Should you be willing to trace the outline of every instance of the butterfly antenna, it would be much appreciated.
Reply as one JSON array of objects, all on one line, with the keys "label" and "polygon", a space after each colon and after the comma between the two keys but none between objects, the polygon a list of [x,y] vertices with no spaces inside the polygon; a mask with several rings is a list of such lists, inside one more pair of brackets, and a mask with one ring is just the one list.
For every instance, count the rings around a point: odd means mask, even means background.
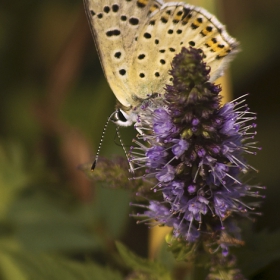
[{"label": "butterfly antenna", "polygon": [[116,127],[116,132],[119,139],[120,143],[122,147],[128,162],[130,169],[131,172],[134,173],[134,169],[131,162],[130,162],[128,154],[125,148],[122,140],[121,137],[119,129],[119,126]]},{"label": "butterfly antenna", "polygon": [[113,112],[109,117],[106,122],[104,126],[103,130],[99,144],[95,158],[95,159],[91,167],[91,171],[94,171],[95,168],[97,163],[101,148],[105,134],[109,123],[112,117],[116,112]]}]

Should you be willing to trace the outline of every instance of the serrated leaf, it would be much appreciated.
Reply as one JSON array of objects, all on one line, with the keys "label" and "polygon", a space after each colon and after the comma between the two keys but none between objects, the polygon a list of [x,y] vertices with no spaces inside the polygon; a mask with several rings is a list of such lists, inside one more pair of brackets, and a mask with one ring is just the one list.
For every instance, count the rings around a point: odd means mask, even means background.
[{"label": "serrated leaf", "polygon": [[122,258],[126,265],[134,271],[138,271],[143,272],[150,275],[150,279],[153,279],[170,280],[171,278],[169,271],[165,269],[162,265],[156,262],[147,260],[140,257],[136,255],[120,242],[116,242],[116,245],[119,252]]}]

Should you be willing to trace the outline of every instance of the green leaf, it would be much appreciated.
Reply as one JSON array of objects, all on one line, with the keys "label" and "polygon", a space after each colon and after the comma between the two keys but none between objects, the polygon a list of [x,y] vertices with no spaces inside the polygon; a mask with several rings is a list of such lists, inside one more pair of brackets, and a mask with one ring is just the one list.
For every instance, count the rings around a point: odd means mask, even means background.
[{"label": "green leaf", "polygon": [[170,251],[169,246],[166,242],[162,242],[161,246],[157,253],[156,257],[164,266],[165,267],[169,269],[170,272],[174,267],[176,265],[176,261],[173,255]]},{"label": "green leaf", "polygon": [[0,271],[1,279],[8,280],[15,280],[13,279],[22,280],[27,280],[28,278],[26,274],[20,269],[13,258],[7,254],[0,252]]},{"label": "green leaf", "polygon": [[105,188],[98,188],[98,192],[97,197],[95,204],[96,208],[95,208],[98,213],[98,218],[106,228],[107,230],[114,239],[119,237],[125,228],[126,223],[128,219],[130,209],[129,205],[130,199],[129,192],[124,190],[113,190]]},{"label": "green leaf", "polygon": [[30,175],[26,172],[24,164],[24,154],[20,146],[14,143],[4,144],[0,142],[0,219],[3,219],[5,217],[7,210],[12,202],[15,198],[18,193],[30,180]]},{"label": "green leaf", "polygon": [[101,242],[99,237],[89,230],[89,224],[80,217],[78,216],[74,216],[72,211],[66,209],[61,205],[61,201],[53,199],[42,192],[34,193],[27,196],[20,197],[13,205],[8,213],[7,218],[14,228],[14,236],[22,245],[24,247],[34,251],[58,251],[62,250],[67,252],[88,251],[100,247]]},{"label": "green leaf", "polygon": [[86,252],[107,247],[108,240],[113,240],[121,235],[125,227],[129,212],[129,195],[127,191],[119,190],[113,190],[101,188],[96,188],[96,197],[92,204],[68,203],[63,195],[54,197],[47,192],[42,188],[37,187],[37,189],[30,189],[28,193],[24,193],[18,196],[11,205],[6,217],[13,232],[15,239],[19,241],[24,247],[34,251],[61,251],[74,253],[79,252]]},{"label": "green leaf", "polygon": [[199,245],[195,242],[196,243],[186,243],[184,240],[180,239],[176,239],[174,238],[172,233],[170,233],[166,236],[166,240],[169,245],[168,250],[172,252],[174,257],[177,261],[190,261],[194,260],[195,256],[195,252],[197,251],[197,246]]},{"label": "green leaf", "polygon": [[33,280],[59,280],[63,279],[72,280],[108,280],[119,280],[123,279],[120,273],[107,267],[103,267],[92,262],[82,263],[70,260],[63,257],[32,253],[17,250],[12,250],[5,248],[1,248],[0,263],[2,274],[8,275],[3,279],[8,280],[26,280],[24,279]]},{"label": "green leaf", "polygon": [[[130,279],[153,279],[170,280],[171,278],[170,272],[163,266],[160,264],[156,262],[147,260],[137,256],[121,243],[116,241],[116,245],[119,252],[125,264],[135,272],[140,272],[146,274],[146,276],[145,276],[141,275],[141,277],[144,277],[144,278],[140,278],[140,275],[139,273],[137,277]],[[149,278],[145,278],[145,277],[149,275]]]}]

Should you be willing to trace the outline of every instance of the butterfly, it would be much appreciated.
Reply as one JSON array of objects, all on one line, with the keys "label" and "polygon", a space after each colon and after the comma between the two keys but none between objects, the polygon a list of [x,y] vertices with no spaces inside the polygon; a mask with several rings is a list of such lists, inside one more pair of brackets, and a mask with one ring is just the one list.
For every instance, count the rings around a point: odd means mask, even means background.
[{"label": "butterfly", "polygon": [[176,54],[180,53],[182,47],[192,47],[200,49],[203,53],[204,61],[211,67],[210,78],[212,82],[221,76],[227,64],[238,51],[238,42],[228,34],[222,24],[212,15],[204,9],[181,2],[163,2],[159,0],[84,0],[84,4],[103,70],[113,92],[120,103],[120,107],[116,114],[116,123],[122,126],[128,126],[136,121],[135,109],[145,100],[149,99],[154,93],[163,94],[166,85],[172,83],[169,73],[172,60]]}]

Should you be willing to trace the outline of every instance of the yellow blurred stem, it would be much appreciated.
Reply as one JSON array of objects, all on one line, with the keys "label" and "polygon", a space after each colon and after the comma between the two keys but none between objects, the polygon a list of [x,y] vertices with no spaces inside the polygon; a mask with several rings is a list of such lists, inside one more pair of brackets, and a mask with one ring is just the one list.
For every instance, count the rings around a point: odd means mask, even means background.
[{"label": "yellow blurred stem", "polygon": [[230,75],[230,71],[228,70],[226,70],[224,75],[218,79],[216,80],[215,84],[220,84],[222,88],[221,95],[223,96],[222,103],[223,104],[232,100],[231,82]]},{"label": "yellow blurred stem", "polygon": [[173,229],[170,227],[163,227],[155,226],[151,228],[150,227],[149,234],[149,257],[150,259],[154,259],[164,240],[166,235]]},{"label": "yellow blurred stem", "polygon": [[[154,226],[156,227],[152,227],[149,231],[149,257],[150,259],[154,259],[164,240],[166,235],[172,230],[170,227],[164,227]],[[222,102],[223,104],[230,101],[232,98],[231,90],[230,75],[228,69],[223,76],[218,79],[215,83],[217,84],[221,84],[222,89],[221,93],[223,97]],[[206,9],[210,12],[215,14],[215,11],[219,10],[218,9],[217,4],[215,0],[191,0],[187,3],[194,5],[200,6],[205,8]]]}]

